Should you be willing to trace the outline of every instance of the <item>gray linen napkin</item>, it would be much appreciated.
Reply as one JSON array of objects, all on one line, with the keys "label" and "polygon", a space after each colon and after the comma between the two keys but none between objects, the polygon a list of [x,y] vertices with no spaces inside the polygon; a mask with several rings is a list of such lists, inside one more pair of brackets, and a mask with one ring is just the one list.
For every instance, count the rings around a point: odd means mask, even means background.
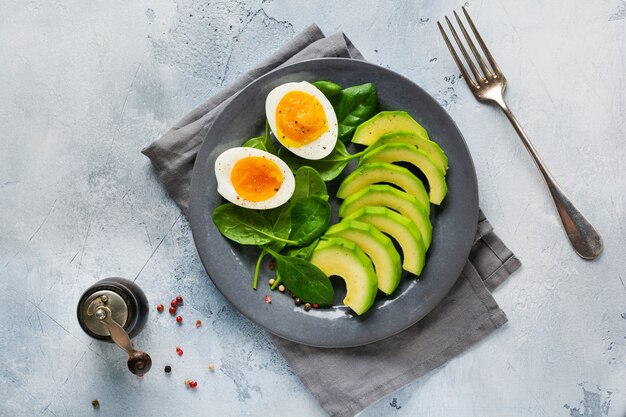
[{"label": "gray linen napkin", "polygon": [[[460,354],[501,326],[507,321],[506,315],[497,305],[490,292],[520,266],[520,262],[493,232],[492,228],[481,211],[475,241],[468,260],[461,275],[450,292],[434,310],[414,326],[388,339],[361,347],[338,349],[315,348],[298,344],[273,336],[273,340],[299,377],[316,397],[324,409],[333,417],[353,416],[371,404]],[[341,32],[326,38],[316,25],[312,25],[294,38],[272,56],[186,116],[174,127],[142,151],[151,161],[164,185],[183,211],[187,211],[189,186],[196,154],[214,120],[233,95],[259,76],[277,67],[303,60],[322,57],[341,57],[364,59],[360,53]]]}]

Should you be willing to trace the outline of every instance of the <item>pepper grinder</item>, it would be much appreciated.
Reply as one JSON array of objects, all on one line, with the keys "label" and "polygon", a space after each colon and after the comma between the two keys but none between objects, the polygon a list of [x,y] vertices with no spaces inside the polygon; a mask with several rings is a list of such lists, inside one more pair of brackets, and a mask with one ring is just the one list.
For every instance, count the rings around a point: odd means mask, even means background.
[{"label": "pepper grinder", "polygon": [[93,338],[108,342],[113,342],[128,353],[127,367],[133,374],[142,375],[150,370],[152,362],[150,356],[145,352],[137,350],[132,344],[131,339],[140,333],[147,321],[149,308],[147,298],[139,286],[127,279],[115,277],[111,277],[98,281],[84,292],[79,301],[77,308],[78,320],[83,331]]}]

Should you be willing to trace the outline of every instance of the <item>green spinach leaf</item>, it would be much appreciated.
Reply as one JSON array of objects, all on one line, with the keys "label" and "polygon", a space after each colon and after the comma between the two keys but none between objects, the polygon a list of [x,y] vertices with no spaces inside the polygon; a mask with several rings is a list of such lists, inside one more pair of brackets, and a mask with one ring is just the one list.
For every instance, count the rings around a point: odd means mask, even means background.
[{"label": "green spinach leaf", "polygon": [[338,138],[343,142],[348,142],[352,137],[357,127],[362,123],[370,118],[376,113],[378,102],[377,90],[374,84],[367,83],[343,89],[339,94],[334,95],[330,100],[336,113],[339,125]]},{"label": "green spinach leaf", "polygon": [[275,278],[274,285],[273,283],[270,288],[273,292],[282,282],[282,280],[278,271],[276,269],[275,272]]},{"label": "green spinach leaf", "polygon": [[310,258],[320,239],[316,239],[308,245],[297,248],[287,248],[283,255],[289,256],[296,257],[307,260]]},{"label": "green spinach leaf", "polygon": [[[261,213],[269,222],[274,235],[284,239],[288,239],[291,229],[290,204],[286,203],[278,207],[271,209],[262,211]],[[274,250],[279,251],[285,247],[286,243],[281,241],[273,241],[263,246],[268,247]]]},{"label": "green spinach leaf", "polygon": [[335,96],[341,92],[342,88],[341,86],[335,83],[328,81],[316,81],[318,82],[311,83],[316,87],[329,99]]},{"label": "green spinach leaf", "polygon": [[213,220],[221,234],[229,239],[244,245],[264,245],[273,241],[277,241],[289,244],[298,244],[298,242],[277,236],[272,229],[272,227],[267,219],[256,211],[237,206],[231,203],[226,203],[217,207],[213,212]]},{"label": "green spinach leaf", "polygon": [[[290,204],[286,203],[278,207],[271,209],[262,211],[261,214],[268,220],[274,235],[284,239],[288,239],[291,229]],[[279,253],[288,244],[284,241],[279,241],[275,240],[261,246],[262,251],[257,261],[253,281],[253,289],[257,288],[258,279],[262,258],[268,253],[266,249],[271,249]]]},{"label": "green spinach leaf", "polygon": [[252,138],[245,142],[242,146],[245,147],[249,147],[259,149],[276,155],[276,149],[271,139],[269,125],[266,119],[265,130],[264,135],[257,137]]},{"label": "green spinach leaf", "polygon": [[291,198],[291,204],[293,205],[303,198],[313,195],[317,195],[323,197],[328,201],[328,193],[324,181],[318,172],[314,169],[308,166],[303,166],[298,168],[295,174],[295,188],[294,193]]},{"label": "green spinach leaf", "polygon": [[322,196],[310,196],[302,199],[295,204],[291,210],[291,231],[288,239],[297,242],[296,246],[302,246],[310,244],[312,241],[320,237],[328,228],[330,220],[331,210],[329,203]]},{"label": "green spinach leaf", "polygon": [[259,273],[262,260],[268,252],[264,249],[263,249],[258,257],[253,278],[253,282],[252,286],[255,290],[257,289]]},{"label": "green spinach leaf", "polygon": [[276,273],[280,278],[282,283],[297,297],[306,302],[315,303],[322,305],[331,305],[334,299],[334,291],[331,282],[328,278],[319,268],[307,261],[296,257],[284,256],[270,250],[267,251],[276,258]]},{"label": "green spinach leaf", "polygon": [[356,154],[352,154],[348,153],[343,142],[338,140],[333,150],[327,157],[317,160],[309,160],[302,158],[296,156],[283,147],[278,150],[278,155],[295,173],[301,166],[308,166],[316,170],[324,181],[329,181],[337,177],[351,160],[358,158],[362,155],[364,151]]}]

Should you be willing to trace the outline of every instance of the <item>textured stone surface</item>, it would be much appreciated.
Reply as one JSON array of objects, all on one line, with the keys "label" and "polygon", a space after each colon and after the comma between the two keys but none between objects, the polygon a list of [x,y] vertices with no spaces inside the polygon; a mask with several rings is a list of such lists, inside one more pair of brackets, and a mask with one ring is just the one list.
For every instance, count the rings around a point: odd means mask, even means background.
[{"label": "textured stone surface", "polygon": [[[473,154],[479,180],[481,206],[501,237],[523,261],[524,267],[494,295],[511,320],[506,327],[468,352],[366,410],[362,416],[521,416],[622,417],[626,411],[626,215],[626,170],[624,144],[626,104],[626,2],[618,0],[556,2],[470,1],[469,8],[510,82],[508,100],[560,184],[605,237],[605,253],[595,262],[581,261],[570,249],[541,179],[505,118],[495,109],[477,103],[465,87],[438,33],[435,22],[460,4],[454,2],[298,1],[76,1],[6,1],[0,3],[0,356],[0,416],[90,416],[92,399],[99,399],[101,416],[186,414],[231,416],[288,415],[322,416],[326,415],[276,351],[263,331],[240,316],[208,281],[195,251],[188,224],[161,187],[140,150],[213,92],[259,61],[308,24],[316,21],[327,34],[343,29],[367,58],[407,76],[430,92],[456,120]],[[135,342],[155,358],[154,370],[141,380],[127,372],[121,350],[86,337],[75,320],[75,304],[82,291],[98,279],[116,275],[136,279],[154,305],[180,293],[187,301],[181,312],[187,321],[176,327],[169,316],[151,313],[147,327]],[[184,388],[184,378],[199,380],[196,392]],[[160,370],[167,362],[174,368],[170,376]],[[179,359],[173,350],[180,344],[186,353]],[[192,327],[196,317],[204,321],[202,329]],[[214,374],[206,370],[209,362],[217,365]]]}]

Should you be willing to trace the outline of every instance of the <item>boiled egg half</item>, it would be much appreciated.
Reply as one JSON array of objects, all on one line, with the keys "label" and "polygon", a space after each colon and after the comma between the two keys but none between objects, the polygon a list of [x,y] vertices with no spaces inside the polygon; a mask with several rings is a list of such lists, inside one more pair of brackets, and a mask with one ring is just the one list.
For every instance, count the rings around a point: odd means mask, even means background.
[{"label": "boiled egg half", "polygon": [[265,105],[266,115],[270,128],[279,142],[294,154],[303,158],[313,160],[321,159],[330,154],[335,146],[338,135],[338,127],[337,118],[332,105],[319,89],[307,82],[292,82],[283,84],[273,89],[267,96]]},{"label": "boiled egg half", "polygon": [[232,203],[245,208],[264,210],[280,206],[289,200],[295,190],[295,179],[287,164],[275,155],[259,149],[244,147],[236,147],[227,150],[218,156],[215,163],[215,172],[219,194]]}]

